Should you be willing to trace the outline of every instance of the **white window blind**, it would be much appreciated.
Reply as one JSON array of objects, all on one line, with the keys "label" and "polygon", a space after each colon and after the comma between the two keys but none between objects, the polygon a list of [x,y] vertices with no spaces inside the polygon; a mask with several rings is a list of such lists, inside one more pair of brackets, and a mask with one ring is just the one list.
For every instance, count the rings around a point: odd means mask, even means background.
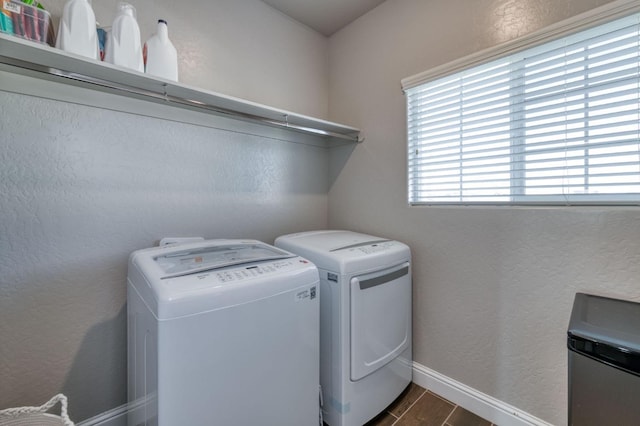
[{"label": "white window blind", "polygon": [[640,15],[633,15],[547,43],[407,89],[409,202],[413,204],[434,204],[443,203],[466,204],[482,203],[497,204],[640,204]]}]

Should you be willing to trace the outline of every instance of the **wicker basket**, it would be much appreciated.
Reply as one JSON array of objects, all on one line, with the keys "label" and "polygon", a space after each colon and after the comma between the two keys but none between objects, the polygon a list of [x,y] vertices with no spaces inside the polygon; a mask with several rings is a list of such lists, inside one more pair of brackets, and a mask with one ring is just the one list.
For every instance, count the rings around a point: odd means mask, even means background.
[{"label": "wicker basket", "polygon": [[[0,426],[74,426],[74,424],[69,418],[67,414],[67,398],[62,394],[58,394],[46,403],[38,407],[19,407],[0,410]],[[59,402],[61,405],[61,414],[57,415],[45,413]]]},{"label": "wicker basket", "polygon": [[6,416],[0,416],[0,425],[5,426],[66,426],[63,420],[60,416],[43,413],[32,413],[30,414],[22,414],[15,417],[11,417],[3,418]]}]

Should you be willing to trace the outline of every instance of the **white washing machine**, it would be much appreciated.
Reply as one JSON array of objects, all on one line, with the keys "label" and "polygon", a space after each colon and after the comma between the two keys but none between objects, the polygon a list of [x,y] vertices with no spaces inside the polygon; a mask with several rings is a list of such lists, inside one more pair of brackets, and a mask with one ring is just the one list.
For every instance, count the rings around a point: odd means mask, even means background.
[{"label": "white washing machine", "polygon": [[332,426],[360,426],[380,413],[405,389],[412,379],[411,276],[410,249],[405,244],[368,235],[345,231],[313,231],[282,236],[276,239],[275,245],[302,256],[315,263],[320,273],[320,380],[323,397],[323,420]]},{"label": "white washing machine", "polygon": [[190,426],[235,425],[317,425],[319,420],[319,322],[318,271],[312,263],[300,257],[255,240],[211,240],[203,242],[165,246],[136,251],[130,256],[128,278],[128,372],[129,425]]}]

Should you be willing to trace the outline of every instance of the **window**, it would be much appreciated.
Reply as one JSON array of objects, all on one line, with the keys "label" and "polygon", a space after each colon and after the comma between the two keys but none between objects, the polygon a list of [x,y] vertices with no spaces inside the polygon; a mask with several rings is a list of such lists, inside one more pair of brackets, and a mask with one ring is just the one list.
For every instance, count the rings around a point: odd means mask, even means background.
[{"label": "window", "polygon": [[408,138],[408,181],[409,203],[417,204],[640,204],[640,15],[633,15],[586,30],[441,77],[413,84],[403,84],[407,98]]}]

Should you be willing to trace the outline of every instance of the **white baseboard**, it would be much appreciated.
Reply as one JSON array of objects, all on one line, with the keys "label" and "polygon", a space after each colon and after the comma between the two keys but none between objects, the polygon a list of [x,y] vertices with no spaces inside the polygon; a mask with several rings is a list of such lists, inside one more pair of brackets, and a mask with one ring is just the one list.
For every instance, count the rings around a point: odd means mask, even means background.
[{"label": "white baseboard", "polygon": [[439,395],[489,421],[500,426],[552,426],[552,425],[521,410],[505,403],[426,367],[414,361],[413,366],[413,382]]},{"label": "white baseboard", "polygon": [[[554,426],[521,410],[503,402],[417,363],[413,361],[413,382],[437,394],[495,424],[502,426]],[[128,403],[120,406],[79,423],[76,426],[127,426],[127,414],[130,408]]]}]

